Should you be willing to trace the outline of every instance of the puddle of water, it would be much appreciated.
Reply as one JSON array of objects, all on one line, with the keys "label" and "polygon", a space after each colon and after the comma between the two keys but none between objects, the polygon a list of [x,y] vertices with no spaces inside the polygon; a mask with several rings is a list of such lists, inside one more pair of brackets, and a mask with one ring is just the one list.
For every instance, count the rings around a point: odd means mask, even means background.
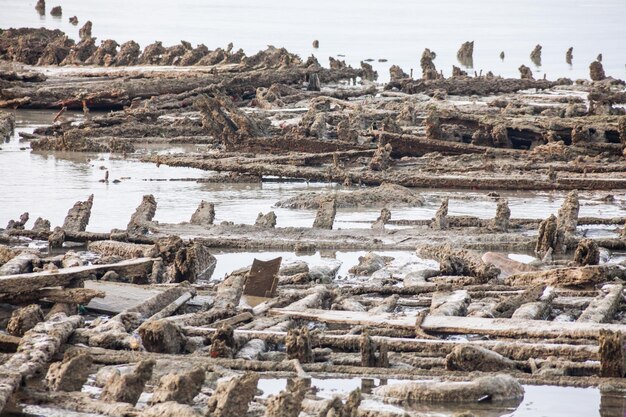
[{"label": "puddle of water", "polygon": [[[493,405],[488,403],[474,404],[426,404],[410,406],[410,410],[416,412],[425,417],[449,417],[458,412],[470,410],[476,417],[591,417],[595,416],[608,417],[623,417],[626,410],[626,396],[618,394],[602,393],[598,388],[578,388],[547,386],[538,386],[524,385],[525,395],[519,406]],[[331,398],[336,395],[345,396],[355,389],[360,388],[365,393],[371,393],[372,389],[381,385],[400,383],[405,381],[395,379],[383,380],[375,378],[332,378],[326,379],[312,378],[311,384],[318,390],[317,395],[322,398]],[[287,380],[281,379],[261,378],[259,382],[259,387],[263,392],[263,398],[277,394],[286,388]],[[368,408],[379,410],[383,407],[398,408],[374,400],[367,400],[362,405]]]},{"label": "puddle of water", "polygon": [[[331,266],[341,264],[337,273],[338,280],[348,276],[350,268],[358,264],[358,257],[365,255],[368,251],[319,251],[313,254],[303,255],[290,252],[272,251],[260,252],[231,252],[213,253],[217,260],[216,267],[211,280],[221,280],[228,274],[237,269],[250,266],[254,258],[265,261],[279,257],[283,258],[282,265],[296,261],[305,261],[311,266],[324,265]],[[404,251],[375,251],[378,255],[396,258],[385,269],[390,272],[394,272],[394,276],[400,276],[416,269],[437,268],[438,264],[434,261],[420,259],[414,252]],[[344,282],[351,282],[350,279]]]}]

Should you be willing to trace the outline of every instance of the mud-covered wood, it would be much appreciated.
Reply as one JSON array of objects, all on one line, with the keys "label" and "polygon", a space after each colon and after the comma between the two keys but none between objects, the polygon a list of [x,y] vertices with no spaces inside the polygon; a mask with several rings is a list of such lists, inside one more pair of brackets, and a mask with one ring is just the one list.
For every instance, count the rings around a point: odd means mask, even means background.
[{"label": "mud-covered wood", "polygon": [[60,286],[67,286],[73,281],[87,278],[92,274],[103,273],[110,270],[128,276],[140,276],[145,275],[151,270],[154,259],[150,258],[138,258],[136,259],[123,261],[115,264],[80,266],[76,267],[60,269],[56,271],[48,271],[36,272],[25,274],[11,275],[0,277],[0,293],[13,294],[27,293],[40,288]]}]

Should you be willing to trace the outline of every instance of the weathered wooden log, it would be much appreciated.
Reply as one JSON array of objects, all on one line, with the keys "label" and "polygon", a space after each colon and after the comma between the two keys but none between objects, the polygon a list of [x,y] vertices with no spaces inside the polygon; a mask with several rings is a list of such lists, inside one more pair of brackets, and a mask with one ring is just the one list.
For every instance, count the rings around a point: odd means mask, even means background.
[{"label": "weathered wooden log", "polygon": [[537,271],[536,267],[513,260],[502,254],[494,252],[487,252],[482,255],[481,259],[487,264],[491,264],[500,270],[500,277],[505,277],[519,273]]},{"label": "weathered wooden log", "polygon": [[244,286],[248,275],[248,270],[246,269],[232,272],[229,276],[225,278],[223,282],[218,285],[217,291],[215,299],[214,309],[232,309],[238,306],[242,295]]},{"label": "weathered wooden log", "polygon": [[527,303],[536,301],[543,293],[545,289],[545,285],[538,285],[525,290],[520,294],[512,296],[498,303],[493,309],[493,317],[498,318],[510,318],[520,306]]},{"label": "weathered wooden log", "polygon": [[457,371],[472,372],[476,371],[489,372],[497,372],[509,369],[515,369],[516,365],[513,361],[497,353],[483,347],[475,346],[471,344],[463,344],[455,347],[450,354],[446,355],[446,370]]},{"label": "weathered wooden log", "polygon": [[196,295],[196,292],[194,288],[190,288],[188,292],[183,293],[182,295],[162,309],[150,317],[148,319],[146,322],[162,319],[171,316],[180,308],[184,305]]},{"label": "weathered wooden log", "polygon": [[88,247],[89,250],[102,255],[111,256],[118,256],[127,259],[146,257],[154,257],[157,255],[155,245],[136,244],[134,243],[124,242],[112,240],[103,240],[99,241],[89,242]]},{"label": "weathered wooden log", "polygon": [[456,382],[413,382],[385,385],[375,389],[373,394],[379,397],[397,399],[408,404],[440,402],[444,403],[465,402],[476,402],[486,396],[493,402],[517,400],[521,402],[524,392],[523,388],[516,379],[508,375],[498,374],[500,375],[482,377],[466,383]]},{"label": "weathered wooden log", "polygon": [[548,285],[558,287],[588,285],[592,285],[608,281],[617,278],[623,279],[626,275],[626,268],[615,265],[603,265],[599,266],[592,266],[568,268],[562,268],[533,272],[529,272],[513,275],[506,278],[505,282],[510,285],[516,286],[541,285]]},{"label": "weathered wooden log", "polygon": [[11,259],[0,267],[0,276],[8,276],[13,275],[20,274],[32,271],[33,265],[32,267],[33,262],[39,259],[38,255],[32,252],[28,251],[24,251]]},{"label": "weathered wooden log", "polygon": [[[93,357],[94,363],[110,365],[134,363],[144,359],[155,359],[158,363],[157,368],[162,363],[165,367],[172,364],[183,363],[187,366],[191,364],[203,366],[208,371],[221,371],[225,368],[244,371],[267,372],[284,372],[298,377],[291,361],[261,361],[237,359],[212,358],[202,355],[169,355],[138,351],[134,352],[75,346],[70,348],[71,354],[88,353]],[[439,377],[446,380],[464,380],[468,377],[464,375],[458,376],[442,369],[417,369],[403,370],[396,368],[364,368],[360,366],[340,365],[325,362],[321,363],[302,364],[304,371],[314,376],[327,377],[331,374],[336,376],[340,375],[378,378],[413,379],[417,377]],[[615,386],[626,387],[626,383],[621,379],[616,378],[610,379],[595,377],[581,377],[559,376],[557,381],[554,377],[537,374],[532,375],[516,372],[513,375],[525,384],[541,385],[556,384],[563,386],[585,387],[596,386],[609,382]]]},{"label": "weathered wooden log", "polygon": [[441,152],[447,154],[483,154],[487,149],[497,156],[510,156],[519,155],[521,151],[510,149],[486,147],[469,144],[434,139],[430,139],[426,137],[403,133],[402,134],[376,130],[371,132],[371,135],[381,137],[388,143],[390,143],[394,151],[393,154],[395,157],[408,156],[422,156],[431,152]]},{"label": "weathered wooden log", "polygon": [[609,284],[602,288],[602,293],[597,297],[593,299],[589,305],[578,318],[576,322],[603,323],[610,322],[614,314],[618,311],[623,298],[623,284]]},{"label": "weathered wooden log", "polygon": [[240,359],[255,360],[259,358],[260,354],[267,350],[267,345],[265,341],[260,339],[251,339],[244,344],[235,355],[235,358]]},{"label": "weathered wooden log", "polygon": [[240,270],[232,273],[219,285],[212,308],[206,311],[150,320],[140,326],[139,331],[145,348],[150,351],[174,353],[183,351],[186,340],[180,329],[183,326],[202,326],[213,323],[217,320],[234,316],[242,294],[248,270]]},{"label": "weathered wooden log", "polygon": [[4,408],[14,391],[30,377],[41,371],[72,333],[82,322],[82,318],[78,316],[67,317],[63,314],[58,314],[46,321],[38,324],[24,335],[15,354],[5,363],[0,366],[0,409]]},{"label": "weathered wooden log", "polygon": [[515,310],[511,317],[512,319],[533,320],[543,320],[548,317],[552,307],[552,302],[556,296],[556,293],[551,289],[547,289],[548,294],[543,294],[539,300],[525,303]]},{"label": "weathered wooden log", "polygon": [[492,264],[483,262],[479,254],[473,251],[455,248],[443,245],[445,246],[426,246],[417,249],[418,256],[436,259],[440,264],[440,269],[443,275],[456,275],[473,276],[479,278],[481,283],[485,283],[489,280],[495,278],[499,275],[500,270]]},{"label": "weathered wooden log", "polygon": [[[308,68],[292,67],[281,69],[250,69],[233,75],[228,68],[210,75],[203,71],[188,77],[160,73],[153,76],[129,77],[126,71],[108,73],[106,77],[84,77],[81,83],[38,83],[38,89],[27,85],[3,89],[4,106],[16,106],[31,108],[57,108],[64,106],[68,108],[82,110],[84,100],[91,109],[100,109],[104,110],[119,109],[131,105],[132,100],[152,98],[155,106],[167,108],[173,104],[179,106],[189,106],[193,98],[200,94],[214,92],[217,85],[226,95],[238,97],[247,91],[254,91],[259,87],[269,87],[274,84],[300,84],[308,72]],[[354,78],[361,74],[361,70],[348,67],[340,69],[321,69],[318,74],[322,82],[327,82]],[[28,100],[19,101],[26,96]]]},{"label": "weathered wooden log", "polygon": [[[626,325],[616,324],[586,323],[556,322],[536,320],[495,319],[475,317],[453,317],[428,315],[421,324],[421,328],[426,331],[451,334],[477,334],[510,337],[529,337],[552,338],[558,337],[577,338],[597,338],[601,329],[620,331],[626,331]],[[294,311],[282,309],[271,309],[270,314],[337,324],[387,327],[401,329],[414,329],[416,315],[395,316],[391,313],[372,315],[360,312],[352,312],[348,315],[341,311],[308,309],[300,311]]]},{"label": "weathered wooden log", "polygon": [[[376,171],[349,170],[335,171],[313,167],[306,167],[274,164],[268,163],[243,163],[240,159],[236,161],[231,159],[200,159],[193,157],[163,156],[159,155],[158,162],[165,165],[191,167],[206,170],[212,170],[242,173],[259,176],[278,176],[286,178],[299,178],[312,181],[337,182],[343,183],[347,178],[353,183],[359,183],[365,185],[379,185],[385,182],[391,182],[407,187],[434,188],[458,188],[506,190],[566,190],[579,189],[606,190],[626,188],[626,179],[618,178],[605,178],[601,179],[576,177],[564,177],[553,183],[530,177],[503,175],[499,176],[493,175],[480,177],[474,176],[440,176],[420,174],[407,170],[396,173],[390,170],[384,172]],[[157,156],[147,156],[141,159],[148,162],[157,162]]]},{"label": "weathered wooden log", "polygon": [[324,300],[330,296],[330,291],[324,286],[320,285],[311,289],[309,294],[299,300],[292,303],[285,307],[286,310],[292,310],[297,311],[302,309],[313,308],[321,307]]},{"label": "weathered wooden log", "polygon": [[9,294],[19,294],[28,293],[41,288],[47,287],[66,286],[75,281],[88,278],[92,274],[104,273],[111,270],[121,275],[132,277],[135,276],[146,276],[151,270],[154,259],[150,258],[139,258],[125,261],[114,264],[94,265],[73,267],[60,269],[56,271],[46,271],[15,275],[11,275],[0,277],[0,293]]},{"label": "weathered wooden log", "polygon": [[[557,356],[574,361],[599,360],[597,346],[548,343],[532,343],[512,341],[488,341],[474,340],[471,344],[489,349],[513,360],[524,361],[530,358],[546,358],[552,356]],[[389,352],[418,352],[430,356],[444,356],[448,354],[457,346],[469,343],[461,341],[433,339],[422,339],[383,336],[369,336],[376,343],[385,344]],[[360,335],[342,335],[316,334],[313,339],[313,345],[317,347],[327,347],[343,351],[360,351]],[[244,330],[234,329],[235,338],[241,342],[257,340],[273,344],[283,344],[287,333],[283,331],[267,330]],[[191,337],[203,337],[208,341],[216,330],[199,327],[183,327],[184,334]]]},{"label": "weathered wooden log", "polygon": [[[87,232],[78,232],[64,231],[64,241],[83,242],[90,242],[104,240],[111,240],[134,243],[141,244],[154,244],[155,240],[152,236],[131,236],[124,232],[107,233]],[[40,230],[25,230],[14,229],[10,230],[6,230],[5,233],[10,236],[16,236],[25,237],[37,240],[47,240],[54,233],[50,231]]]},{"label": "weathered wooden log", "polygon": [[439,292],[433,293],[430,310],[430,315],[443,316],[463,316],[467,314],[467,308],[471,302],[471,298],[466,290],[458,290],[451,293],[445,293]]},{"label": "weathered wooden log", "polygon": [[0,295],[0,301],[15,304],[23,304],[41,300],[53,303],[75,304],[86,305],[94,298],[101,298],[105,297],[105,292],[90,289],[78,288],[67,288],[63,289],[55,288],[45,288],[26,293]]}]

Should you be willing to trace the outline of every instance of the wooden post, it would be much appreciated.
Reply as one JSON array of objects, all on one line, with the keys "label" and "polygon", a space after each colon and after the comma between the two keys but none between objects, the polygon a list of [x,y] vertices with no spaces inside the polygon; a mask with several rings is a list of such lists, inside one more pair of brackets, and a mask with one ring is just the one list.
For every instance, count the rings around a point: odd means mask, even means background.
[{"label": "wooden post", "polygon": [[599,335],[599,348],[601,367],[600,372],[600,376],[605,377],[615,377],[622,378],[624,375],[624,360],[623,337],[622,332],[601,329]]}]

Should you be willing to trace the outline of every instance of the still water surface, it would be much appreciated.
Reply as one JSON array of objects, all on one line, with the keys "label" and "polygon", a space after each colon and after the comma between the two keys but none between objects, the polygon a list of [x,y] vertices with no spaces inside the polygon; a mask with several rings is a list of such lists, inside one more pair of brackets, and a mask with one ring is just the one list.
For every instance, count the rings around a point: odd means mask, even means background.
[{"label": "still water surface", "polygon": [[[269,182],[251,184],[199,183],[195,181],[178,181],[182,179],[206,179],[216,173],[189,168],[180,168],[144,163],[118,155],[100,154],[31,152],[28,142],[20,142],[18,133],[22,131],[31,132],[37,126],[49,124],[54,116],[54,111],[16,111],[16,132],[7,143],[0,144],[0,228],[27,210],[32,220],[27,227],[39,216],[49,219],[53,226],[61,225],[68,209],[76,202],[94,194],[94,204],[88,230],[96,232],[109,231],[113,228],[124,228],[144,194],[154,194],[158,203],[155,221],[174,223],[188,221],[202,199],[216,205],[216,222],[231,221],[238,223],[253,224],[259,212],[276,211],[279,227],[311,227],[315,216],[315,210],[292,210],[272,207],[278,201],[305,192],[325,190],[343,190],[340,185],[319,183]],[[444,198],[450,197],[450,215],[469,215],[492,219],[497,205],[494,199],[486,197],[487,191],[452,191],[420,190],[426,203],[420,207],[390,207],[393,219],[431,219]],[[514,193],[498,192],[503,196],[508,197],[513,218],[544,218],[558,210],[565,196],[564,192]],[[615,217],[626,215],[626,195],[617,193],[613,202],[607,203],[600,200],[607,192],[590,194],[581,193],[581,216]],[[366,221],[374,221],[380,213],[380,209],[339,209],[336,220],[337,228],[370,227]],[[102,167],[110,170],[110,183],[101,182],[105,172]],[[605,233],[591,227],[589,233]]]},{"label": "still water surface", "polygon": [[[120,43],[133,39],[143,46],[160,39],[168,46],[185,39],[193,44],[204,43],[211,49],[233,42],[236,48],[243,48],[249,55],[269,45],[282,46],[304,57],[315,54],[325,66],[328,56],[344,55],[347,62],[354,65],[365,59],[375,59],[373,63],[383,79],[388,77],[389,64],[398,64],[408,72],[410,68],[419,68],[419,57],[426,46],[437,53],[436,66],[449,76],[456,61],[456,51],[463,42],[475,40],[474,68],[506,76],[519,76],[517,69],[521,64],[529,65],[538,76],[588,78],[588,65],[602,52],[606,74],[619,78],[625,78],[626,50],[622,45],[626,39],[626,26],[623,22],[626,6],[625,0],[472,0],[393,0],[327,0],[305,1],[279,0],[132,0],[66,0],[48,1],[48,10],[59,3],[63,8],[63,17],[39,16],[34,9],[35,0],[1,0],[0,28],[29,26],[62,29],[74,39],[78,39],[78,29],[87,19],[93,22],[93,35],[101,40],[112,38]],[[541,67],[531,64],[529,54],[537,43],[543,45],[543,59]],[[565,62],[565,52],[570,46],[574,46],[574,60],[572,67]],[[79,26],[70,25],[68,18],[75,15],[79,18]],[[320,40],[320,49],[312,49],[313,39]],[[503,61],[498,57],[502,50],[506,56]],[[388,59],[380,64],[377,59]]]}]

